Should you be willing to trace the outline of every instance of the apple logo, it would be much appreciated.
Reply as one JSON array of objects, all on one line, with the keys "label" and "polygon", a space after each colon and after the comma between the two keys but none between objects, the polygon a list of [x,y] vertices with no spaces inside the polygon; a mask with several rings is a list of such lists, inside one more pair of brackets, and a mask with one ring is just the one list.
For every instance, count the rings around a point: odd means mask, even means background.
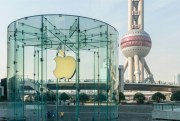
[{"label": "apple logo", "polygon": [[69,56],[65,56],[61,57],[62,56],[58,56],[54,58],[54,59],[56,63],[56,67],[54,71],[53,72],[56,78],[62,79],[63,78],[69,79],[72,78],[75,73],[76,65],[76,61],[73,57]]}]

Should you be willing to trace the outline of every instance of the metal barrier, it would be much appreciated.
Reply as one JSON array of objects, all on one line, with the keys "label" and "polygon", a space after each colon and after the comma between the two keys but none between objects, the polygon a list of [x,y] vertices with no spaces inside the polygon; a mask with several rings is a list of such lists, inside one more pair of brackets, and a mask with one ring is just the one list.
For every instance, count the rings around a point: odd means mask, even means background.
[{"label": "metal barrier", "polygon": [[180,103],[154,103],[153,106],[153,110],[156,111],[169,111],[180,112]]}]

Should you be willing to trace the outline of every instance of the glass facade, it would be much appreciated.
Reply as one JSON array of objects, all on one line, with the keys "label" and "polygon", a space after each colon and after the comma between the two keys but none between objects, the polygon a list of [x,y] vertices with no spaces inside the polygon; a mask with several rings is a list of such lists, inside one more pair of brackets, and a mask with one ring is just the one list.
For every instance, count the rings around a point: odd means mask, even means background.
[{"label": "glass facade", "polygon": [[[8,65],[7,69],[8,75],[8,98],[9,102],[8,109],[8,116],[9,120],[27,120],[42,121],[49,120],[49,111],[53,112],[52,120],[56,121],[59,120],[62,112],[67,116],[68,112],[66,108],[68,106],[62,106],[61,94],[65,92],[70,96],[69,103],[71,109],[73,113],[71,117],[73,121],[83,119],[83,110],[89,106],[90,110],[89,115],[94,121],[107,120],[116,120],[118,113],[118,107],[116,104],[117,99],[118,79],[118,33],[115,28],[108,24],[98,20],[85,17],[59,14],[51,15],[39,15],[22,18],[11,23],[8,27],[8,38],[7,42],[8,56]],[[59,56],[65,58],[69,56],[73,57],[76,61],[76,66],[74,75],[70,78],[56,78],[53,73],[57,63],[54,58]],[[87,103],[81,103],[80,93],[85,93],[90,97]],[[71,69],[67,64],[65,68]],[[65,101],[62,105],[67,105]],[[58,53],[60,50],[62,53]],[[70,103],[74,101],[74,104]]]}]

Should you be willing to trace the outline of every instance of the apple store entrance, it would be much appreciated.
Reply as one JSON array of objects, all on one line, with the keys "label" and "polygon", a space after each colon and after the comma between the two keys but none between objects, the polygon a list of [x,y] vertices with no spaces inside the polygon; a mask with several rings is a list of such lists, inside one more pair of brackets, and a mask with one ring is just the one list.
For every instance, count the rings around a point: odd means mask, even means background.
[{"label": "apple store entrance", "polygon": [[81,121],[85,120],[102,121],[116,121],[118,117],[118,76],[118,33],[116,29],[107,23],[95,19],[84,17],[71,15],[55,14],[51,14],[49,15],[40,15],[25,17],[12,22],[8,27],[8,38],[7,42],[8,58],[7,66],[8,78],[8,115],[8,119],[16,121],[24,120],[43,121],[58,121],[62,119],[65,121]]}]

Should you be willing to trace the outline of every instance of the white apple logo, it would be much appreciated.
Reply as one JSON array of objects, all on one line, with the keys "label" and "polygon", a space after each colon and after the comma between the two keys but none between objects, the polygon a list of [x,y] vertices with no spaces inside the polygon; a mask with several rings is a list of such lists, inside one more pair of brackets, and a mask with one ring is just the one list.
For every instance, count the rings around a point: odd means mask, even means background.
[{"label": "white apple logo", "polygon": [[72,78],[73,74],[74,75],[76,67],[76,61],[73,57],[69,56],[61,57],[62,56],[58,56],[54,58],[54,59],[56,63],[56,67],[54,71],[53,72],[56,78],[62,79],[63,78],[69,79]]}]

